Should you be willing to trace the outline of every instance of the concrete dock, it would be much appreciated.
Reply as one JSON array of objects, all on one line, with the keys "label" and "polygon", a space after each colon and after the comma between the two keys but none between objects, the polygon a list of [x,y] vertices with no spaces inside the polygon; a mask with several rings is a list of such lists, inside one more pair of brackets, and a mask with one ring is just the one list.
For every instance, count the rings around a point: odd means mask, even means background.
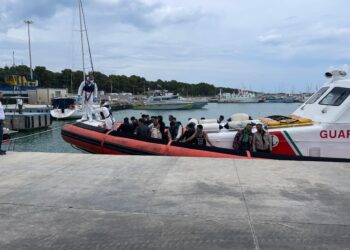
[{"label": "concrete dock", "polygon": [[295,162],[260,160],[246,160],[128,156],[116,156],[76,154],[19,153],[11,152],[0,158],[0,249],[267,249],[350,249],[350,163]]}]

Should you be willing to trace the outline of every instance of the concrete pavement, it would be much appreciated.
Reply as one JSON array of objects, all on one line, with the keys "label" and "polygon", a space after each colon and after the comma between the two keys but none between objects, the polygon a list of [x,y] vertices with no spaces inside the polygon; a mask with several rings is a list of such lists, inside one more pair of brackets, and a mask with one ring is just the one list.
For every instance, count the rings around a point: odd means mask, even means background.
[{"label": "concrete pavement", "polygon": [[245,160],[136,156],[110,156],[106,155],[27,153],[10,152],[7,156],[0,158],[0,249],[300,249],[304,248],[321,249],[350,249],[350,163],[295,162],[262,160]]}]

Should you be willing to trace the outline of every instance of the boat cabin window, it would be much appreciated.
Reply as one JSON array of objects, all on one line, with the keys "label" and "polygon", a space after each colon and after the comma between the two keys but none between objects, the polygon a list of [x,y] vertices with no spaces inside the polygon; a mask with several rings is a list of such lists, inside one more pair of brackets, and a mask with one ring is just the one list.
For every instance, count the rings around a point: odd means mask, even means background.
[{"label": "boat cabin window", "polygon": [[338,106],[342,104],[350,94],[350,88],[336,87],[335,87],[321,100],[319,104],[324,105]]},{"label": "boat cabin window", "polygon": [[306,103],[307,104],[312,104],[316,102],[329,88],[330,87],[324,87],[320,89],[313,95],[312,95]]}]

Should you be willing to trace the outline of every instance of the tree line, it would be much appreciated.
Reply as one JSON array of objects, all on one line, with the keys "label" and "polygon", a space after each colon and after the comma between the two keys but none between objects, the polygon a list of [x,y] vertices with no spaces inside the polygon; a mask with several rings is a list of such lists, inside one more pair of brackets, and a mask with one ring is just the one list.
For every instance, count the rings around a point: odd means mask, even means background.
[{"label": "tree line", "polygon": [[[108,93],[111,92],[127,92],[135,94],[143,94],[150,90],[161,89],[165,90],[185,96],[214,96],[219,93],[220,89],[224,92],[237,92],[239,89],[215,87],[214,85],[202,82],[195,84],[180,82],[174,80],[168,81],[159,80],[155,81],[149,81],[142,77],[134,75],[129,76],[121,75],[106,75],[98,71],[94,73],[95,81],[98,85],[99,90],[102,90]],[[36,66],[33,71],[34,79],[39,81],[39,87],[60,88],[66,88],[71,92],[76,93],[79,86],[83,79],[83,71],[73,71],[69,69],[65,69],[60,72],[53,72],[42,66]],[[5,77],[9,75],[17,75],[26,76],[29,80],[30,71],[29,67],[22,65],[17,66],[0,68],[0,84],[5,84]]]}]

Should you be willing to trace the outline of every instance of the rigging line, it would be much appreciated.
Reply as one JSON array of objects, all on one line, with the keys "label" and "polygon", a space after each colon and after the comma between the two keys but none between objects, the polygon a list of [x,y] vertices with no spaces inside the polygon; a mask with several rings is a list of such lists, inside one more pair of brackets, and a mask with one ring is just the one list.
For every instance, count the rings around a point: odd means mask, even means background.
[{"label": "rigging line", "polygon": [[81,9],[82,15],[84,26],[86,37],[87,43],[89,54],[90,62],[91,64],[92,72],[94,72],[94,69],[93,64],[91,51],[89,39],[88,35],[86,22],[85,17],[82,1],[80,0]]},{"label": "rigging line", "polygon": [[58,126],[47,130],[39,132],[24,136],[20,137],[12,138],[9,140],[14,141],[15,141],[30,137],[35,136],[41,134],[47,133],[58,129],[62,128],[62,126]]}]

